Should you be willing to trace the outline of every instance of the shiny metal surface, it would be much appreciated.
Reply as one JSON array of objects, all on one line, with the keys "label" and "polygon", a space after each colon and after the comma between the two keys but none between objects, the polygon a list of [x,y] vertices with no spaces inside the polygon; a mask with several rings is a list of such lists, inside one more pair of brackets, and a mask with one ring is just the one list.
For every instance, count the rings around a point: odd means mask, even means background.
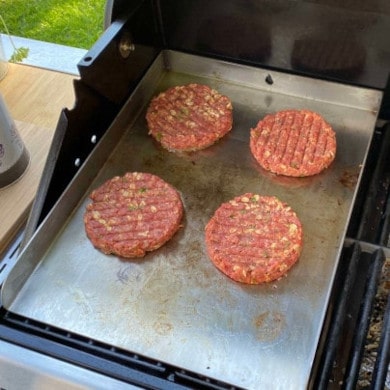
[{"label": "shiny metal surface", "polygon": [[[373,131],[381,96],[378,92],[273,72],[167,51],[158,58],[125,107],[23,252],[7,279],[2,290],[2,303],[9,310],[34,319],[245,388],[305,388],[308,382],[335,272],[350,214]],[[304,248],[300,259],[287,276],[276,282],[257,286],[249,286],[235,283],[216,270],[207,257],[204,242],[204,226],[220,203],[247,191],[276,196],[290,204],[302,221],[304,232]],[[147,171],[158,175],[176,187],[181,193],[185,207],[184,226],[168,244],[141,260],[127,261],[100,253],[92,247],[84,232],[83,215],[88,193],[108,178],[127,171]],[[337,132],[338,151],[335,162],[324,172],[312,178],[285,178],[268,174],[259,168],[248,150],[249,130],[267,113],[285,108],[307,108],[321,113]],[[232,99],[234,110],[234,128],[227,137],[208,149],[194,153],[179,155],[162,150],[148,135],[144,117],[147,104],[154,94],[170,86],[190,82],[207,83]],[[264,80],[269,76],[274,80],[271,85]]]},{"label": "shiny metal surface", "polygon": [[78,366],[72,365],[68,363],[7,342],[0,340],[0,388],[7,390],[29,389],[50,390],[86,390],[91,389],[100,390],[135,390],[140,388]]}]

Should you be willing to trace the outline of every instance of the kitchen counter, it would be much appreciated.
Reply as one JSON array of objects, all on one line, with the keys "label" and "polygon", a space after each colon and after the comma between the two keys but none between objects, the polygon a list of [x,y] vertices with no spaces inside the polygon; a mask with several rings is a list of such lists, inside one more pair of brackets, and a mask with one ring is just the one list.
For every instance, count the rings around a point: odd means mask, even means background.
[{"label": "kitchen counter", "polygon": [[73,82],[78,76],[27,65],[10,63],[6,77],[0,81],[0,91],[15,122],[20,135],[30,154],[30,165],[23,176],[16,182],[9,186],[0,190],[0,255],[5,250],[12,239],[25,222],[34,199],[51,142],[61,111],[64,107],[72,108],[75,100]]}]

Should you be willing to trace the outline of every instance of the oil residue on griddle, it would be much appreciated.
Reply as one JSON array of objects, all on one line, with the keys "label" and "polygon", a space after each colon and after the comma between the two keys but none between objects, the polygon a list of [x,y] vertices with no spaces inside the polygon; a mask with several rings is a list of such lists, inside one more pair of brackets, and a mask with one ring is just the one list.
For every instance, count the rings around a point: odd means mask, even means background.
[{"label": "oil residue on griddle", "polygon": [[259,341],[266,342],[271,342],[277,339],[280,335],[285,327],[286,323],[285,316],[281,313],[277,311],[265,311],[254,317],[253,322],[256,332],[256,337]]},{"label": "oil residue on griddle", "polygon": [[360,169],[360,167],[356,168],[352,168],[344,170],[339,180],[341,184],[347,188],[352,190],[356,187],[359,175]]}]

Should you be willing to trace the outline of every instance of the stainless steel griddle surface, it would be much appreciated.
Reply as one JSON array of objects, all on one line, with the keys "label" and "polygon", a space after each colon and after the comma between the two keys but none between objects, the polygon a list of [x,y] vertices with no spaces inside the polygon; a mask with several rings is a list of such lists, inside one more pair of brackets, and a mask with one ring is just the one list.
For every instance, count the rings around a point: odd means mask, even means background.
[{"label": "stainless steel griddle surface", "polygon": [[[268,71],[167,51],[158,58],[123,110],[44,223],[22,253],[6,282],[2,292],[3,304],[12,311],[36,320],[245,388],[304,388],[308,383],[333,279],[362,168],[373,131],[380,97],[377,92],[272,72],[273,85],[265,82]],[[285,278],[272,283],[254,286],[235,283],[217,270],[207,257],[204,240],[204,227],[218,206],[235,196],[249,191],[265,195],[275,195],[290,205],[301,219],[304,230],[304,245],[301,257]],[[88,193],[107,179],[130,171],[154,172],[180,191],[185,207],[183,227],[168,244],[140,260],[127,260],[105,255],[94,249],[84,233],[83,216]],[[286,178],[268,174],[259,167],[249,152],[249,131],[265,114],[286,108],[305,108],[321,113],[337,132],[338,151],[335,162],[324,172],[312,178]],[[170,86],[196,81],[210,85],[232,99],[234,110],[234,126],[231,133],[215,145],[205,150],[187,154],[176,154],[163,150],[148,134],[145,118],[146,107],[152,96]]]}]

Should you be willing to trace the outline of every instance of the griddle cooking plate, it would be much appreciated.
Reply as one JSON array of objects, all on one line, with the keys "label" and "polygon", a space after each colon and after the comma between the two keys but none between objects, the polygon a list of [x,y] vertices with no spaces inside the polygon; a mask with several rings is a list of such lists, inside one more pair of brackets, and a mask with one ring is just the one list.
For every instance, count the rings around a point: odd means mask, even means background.
[{"label": "griddle cooking plate", "polygon": [[[380,100],[378,92],[248,67],[169,51],[161,54],[47,218],[24,250],[3,286],[2,295],[3,305],[12,312],[204,375],[246,388],[305,388],[308,382],[335,272],[358,184],[346,187],[342,179],[347,171],[358,174],[364,163],[372,135]],[[223,202],[245,192],[273,195],[288,203],[298,214],[304,229],[304,248],[300,259],[286,277],[274,283],[252,286],[235,283],[217,270],[205,254],[204,227],[216,208]],[[93,248],[84,232],[83,215],[89,192],[107,179],[129,171],[146,171],[158,175],[181,191],[185,209],[184,227],[169,243],[141,260],[129,261],[105,255]],[[338,154],[330,168],[314,177],[300,179],[274,176],[261,170],[249,152],[249,131],[265,114],[286,108],[307,109],[319,112],[333,127],[337,134]],[[145,109],[153,95],[167,87],[188,82],[206,83],[232,99],[234,110],[234,127],[230,134],[215,145],[203,151],[180,155],[165,151],[146,133]],[[264,80],[273,78],[272,86]],[[169,71],[163,66],[169,64]]]}]

